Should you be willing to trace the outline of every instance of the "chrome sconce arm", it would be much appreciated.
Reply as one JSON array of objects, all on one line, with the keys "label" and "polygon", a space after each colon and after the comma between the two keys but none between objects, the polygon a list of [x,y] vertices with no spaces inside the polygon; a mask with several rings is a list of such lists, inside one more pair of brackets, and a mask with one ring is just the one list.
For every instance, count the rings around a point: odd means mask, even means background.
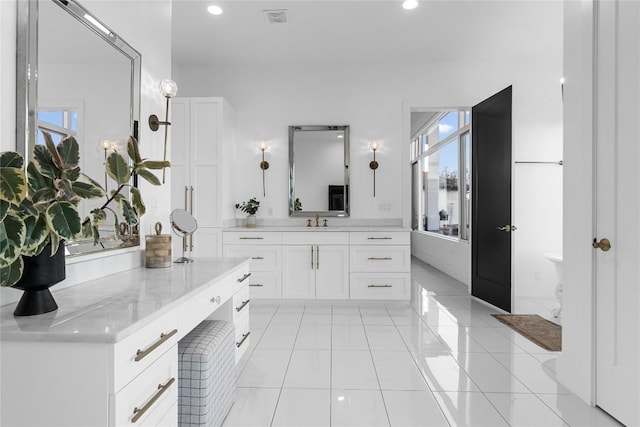
[{"label": "chrome sconce arm", "polygon": [[[169,121],[169,107],[170,99],[176,96],[177,92],[177,85],[173,80],[165,79],[160,82],[160,93],[166,98],[165,119],[164,121],[160,121],[158,117],[154,114],[150,115],[148,121],[149,126],[152,131],[157,131],[161,125],[165,126],[163,156],[163,160],[166,161],[167,159],[168,127],[172,124]],[[166,175],[166,167],[163,171],[162,183],[165,183]]]}]

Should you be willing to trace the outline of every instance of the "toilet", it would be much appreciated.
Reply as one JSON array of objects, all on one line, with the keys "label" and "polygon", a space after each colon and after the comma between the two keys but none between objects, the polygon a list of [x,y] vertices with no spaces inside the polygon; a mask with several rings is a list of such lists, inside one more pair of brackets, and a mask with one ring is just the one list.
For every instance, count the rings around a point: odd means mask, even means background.
[{"label": "toilet", "polygon": [[549,252],[542,255],[547,259],[552,262],[558,279],[558,283],[556,287],[555,294],[559,304],[559,307],[551,311],[552,315],[557,318],[561,318],[562,306],[562,291],[563,273],[563,269],[562,265],[563,257],[561,252]]}]

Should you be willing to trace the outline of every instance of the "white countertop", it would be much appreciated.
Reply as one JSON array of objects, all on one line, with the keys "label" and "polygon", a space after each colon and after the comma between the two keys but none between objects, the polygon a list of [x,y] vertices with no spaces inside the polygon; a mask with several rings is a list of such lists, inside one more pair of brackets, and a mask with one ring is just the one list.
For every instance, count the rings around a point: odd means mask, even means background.
[{"label": "white countertop", "polygon": [[242,226],[237,227],[227,227],[222,231],[229,232],[310,232],[391,232],[412,231],[408,228],[404,228],[399,226],[332,226],[325,227],[321,226],[317,227],[297,226],[259,226],[255,228],[249,228]]},{"label": "white countertop", "polygon": [[92,342],[112,343],[120,341],[141,328],[149,324],[174,308],[204,285],[225,275],[248,260],[244,258],[196,258],[194,262],[189,264],[173,264],[168,268],[139,268],[108,276],[89,282],[67,288],[52,294],[59,307],[57,311],[36,316],[14,317],[13,313],[16,304],[10,304],[0,308],[0,336],[2,341]]}]

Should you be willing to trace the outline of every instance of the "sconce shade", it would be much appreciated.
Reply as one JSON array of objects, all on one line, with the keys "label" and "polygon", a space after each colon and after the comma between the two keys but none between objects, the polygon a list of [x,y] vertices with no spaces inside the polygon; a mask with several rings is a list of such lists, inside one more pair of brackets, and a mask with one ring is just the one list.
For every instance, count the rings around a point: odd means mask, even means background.
[{"label": "sconce shade", "polygon": [[163,96],[168,98],[172,98],[176,96],[178,90],[177,85],[173,80],[167,79],[163,79],[160,83],[160,91]]}]

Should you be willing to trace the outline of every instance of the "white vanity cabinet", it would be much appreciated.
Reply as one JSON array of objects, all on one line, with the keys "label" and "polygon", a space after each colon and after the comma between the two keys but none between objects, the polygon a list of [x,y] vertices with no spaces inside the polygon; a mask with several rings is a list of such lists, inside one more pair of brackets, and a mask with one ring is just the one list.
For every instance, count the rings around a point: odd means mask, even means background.
[{"label": "white vanity cabinet", "polygon": [[[190,212],[198,222],[198,230],[191,236],[186,239],[186,250],[199,257],[211,257],[222,256],[222,228],[223,207],[228,201],[227,190],[222,184],[230,168],[224,162],[226,151],[232,147],[235,133],[236,111],[224,98],[210,97],[208,98],[173,98],[171,108],[171,167],[169,172],[171,179],[171,209],[183,208]],[[179,257],[182,251],[183,239],[174,236],[172,250],[174,257]]]},{"label": "white vanity cabinet", "polygon": [[410,300],[410,233],[400,228],[368,229],[360,227],[347,227],[335,229],[309,228],[264,227],[254,230],[239,228],[226,229],[223,234],[225,256],[239,256],[251,258],[252,275],[249,286],[250,298],[263,299],[376,300]]},{"label": "white vanity cabinet", "polygon": [[350,233],[350,291],[351,299],[381,300],[401,300],[410,299],[410,270],[411,266],[410,243],[410,237],[408,232],[359,231]]},{"label": "white vanity cabinet", "polygon": [[224,246],[223,253],[225,257],[245,257],[250,258],[250,265],[251,275],[248,280],[248,290],[251,298],[266,299],[282,299],[281,273],[282,269],[282,233],[276,231],[272,232],[259,230],[261,231],[225,231],[223,237]]},{"label": "white vanity cabinet", "polygon": [[56,312],[16,319],[12,314],[15,305],[2,306],[0,322],[1,400],[0,425],[12,426],[177,426],[179,365],[178,360],[178,340],[208,316],[234,322],[237,332],[236,357],[240,357],[247,345],[248,335],[249,314],[246,294],[249,263],[246,259],[197,259],[191,264],[174,265],[166,269],[135,269],[64,289],[53,294],[60,308]]},{"label": "white vanity cabinet", "polygon": [[344,232],[312,231],[310,232],[288,232],[283,234],[283,298],[302,299],[349,299],[349,266],[348,233]]}]

